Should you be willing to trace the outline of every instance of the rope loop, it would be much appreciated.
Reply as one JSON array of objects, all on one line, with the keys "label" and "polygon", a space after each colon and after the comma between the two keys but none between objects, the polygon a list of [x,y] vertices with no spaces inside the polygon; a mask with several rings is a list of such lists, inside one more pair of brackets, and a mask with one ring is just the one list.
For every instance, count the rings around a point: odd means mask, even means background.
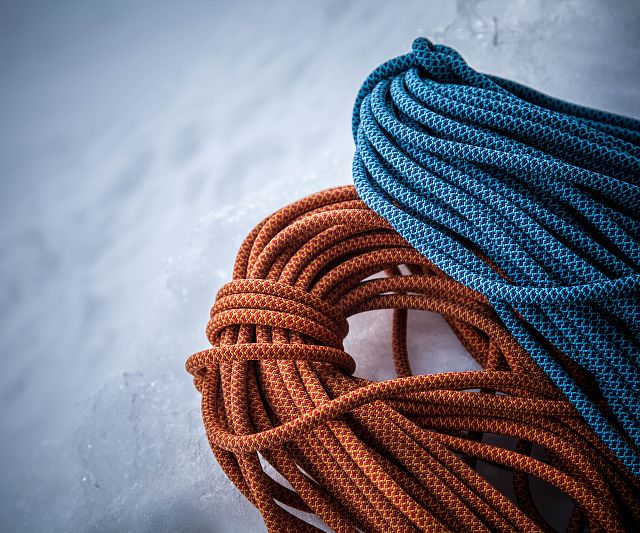
[{"label": "rope loop", "polygon": [[447,61],[445,54],[441,51],[445,47],[438,47],[426,38],[419,38],[414,41],[412,48],[417,62],[426,72],[432,79],[441,83],[453,83],[456,79],[455,75]]}]

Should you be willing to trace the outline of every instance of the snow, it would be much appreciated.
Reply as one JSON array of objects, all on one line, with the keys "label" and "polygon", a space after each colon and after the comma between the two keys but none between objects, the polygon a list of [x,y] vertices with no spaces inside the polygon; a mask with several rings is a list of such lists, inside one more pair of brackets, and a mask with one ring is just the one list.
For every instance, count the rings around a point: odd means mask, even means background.
[{"label": "snow", "polygon": [[[349,182],[353,146],[350,130],[351,107],[360,82],[378,63],[409,50],[413,37],[424,35],[457,48],[473,67],[521,81],[559,97],[639,117],[640,113],[640,9],[635,1],[570,0],[355,2],[115,2],[4,2],[0,7],[0,333],[2,356],[0,380],[0,529],[10,531],[264,531],[260,517],[227,480],[210,453],[200,420],[199,398],[182,364],[189,354],[205,347],[204,326],[217,288],[229,279],[234,255],[244,235],[268,213],[313,191]],[[464,369],[474,366],[439,316],[411,314],[413,363],[418,372]],[[358,361],[358,374],[375,380],[391,377],[388,312],[353,318],[347,347]]]}]

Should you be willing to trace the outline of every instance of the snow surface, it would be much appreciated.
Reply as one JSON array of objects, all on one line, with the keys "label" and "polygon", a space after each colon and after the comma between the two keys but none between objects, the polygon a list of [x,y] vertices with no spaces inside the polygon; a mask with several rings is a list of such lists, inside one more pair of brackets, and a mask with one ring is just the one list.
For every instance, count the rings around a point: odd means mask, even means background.
[{"label": "snow surface", "polygon": [[[0,378],[0,529],[7,531],[264,531],[260,517],[222,474],[208,448],[199,416],[199,398],[182,366],[187,355],[206,346],[204,327],[217,288],[229,279],[234,255],[244,235],[267,214],[287,203],[326,187],[349,182],[353,145],[350,135],[350,110],[360,82],[379,62],[408,51],[414,37],[423,35],[456,47],[475,68],[516,79],[562,98],[640,117],[640,9],[636,1],[485,0],[443,1],[276,2],[1,2],[0,9],[0,342],[3,351]],[[473,368],[473,364],[438,315],[411,314],[413,364],[419,372]],[[388,313],[380,312],[353,319],[347,347],[358,361],[358,375],[377,379],[391,377]]]}]

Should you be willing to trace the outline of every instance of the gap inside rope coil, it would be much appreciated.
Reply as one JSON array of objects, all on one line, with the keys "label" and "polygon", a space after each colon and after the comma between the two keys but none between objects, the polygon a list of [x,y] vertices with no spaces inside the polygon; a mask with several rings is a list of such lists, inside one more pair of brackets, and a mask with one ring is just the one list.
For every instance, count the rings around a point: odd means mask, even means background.
[{"label": "gap inside rope coil", "polygon": [[[343,187],[312,195],[273,214],[255,228],[245,240],[237,256],[232,281],[220,290],[206,331],[213,348],[192,355],[185,364],[202,396],[202,415],[211,447],[224,472],[261,512],[269,531],[318,530],[282,506],[316,514],[334,531],[553,531],[532,498],[529,477],[536,476],[567,494],[576,504],[564,530],[623,531],[639,521],[638,482],[603,444],[556,387],[506,330],[482,295],[445,276],[359,200],[353,187]],[[482,370],[413,376],[407,350],[406,334],[408,309],[441,313]],[[380,309],[394,309],[392,343],[397,379],[374,383],[354,376],[355,360],[342,349],[350,315]],[[477,471],[478,460],[512,472],[513,500],[503,494]],[[482,439],[486,433],[514,438],[514,450]],[[266,461],[286,479],[292,489],[268,476],[261,461]],[[532,457],[532,447],[542,447],[547,460]]]}]

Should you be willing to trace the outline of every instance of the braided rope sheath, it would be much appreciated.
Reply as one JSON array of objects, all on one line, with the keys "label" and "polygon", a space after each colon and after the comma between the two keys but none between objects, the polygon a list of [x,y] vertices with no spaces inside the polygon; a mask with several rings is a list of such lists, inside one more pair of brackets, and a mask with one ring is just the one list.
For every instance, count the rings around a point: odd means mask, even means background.
[{"label": "braided rope sheath", "polygon": [[[624,531],[640,521],[639,483],[596,436],[572,406],[505,329],[482,295],[443,275],[359,199],[353,187],[341,187],[313,195],[280,210],[257,226],[244,241],[236,259],[233,280],[219,291],[206,332],[213,347],[191,356],[185,364],[202,396],[202,414],[209,442],[218,462],[239,490],[260,510],[269,531],[318,531],[281,505],[319,515],[334,531],[552,531],[540,513],[530,491],[529,476],[537,476],[570,496],[575,504],[566,531]],[[484,370],[412,376],[407,350],[406,331],[408,309],[438,312],[445,317],[465,347]],[[375,309],[394,309],[392,348],[398,379],[375,383],[353,376],[355,361],[342,349],[350,316]],[[475,469],[478,461],[511,471],[515,503],[495,488]],[[516,441],[515,450],[482,441],[485,432],[508,437]],[[287,488],[264,472],[265,460],[291,484]],[[542,447],[549,460],[540,460],[531,456],[532,447]]]},{"label": "braided rope sheath", "polygon": [[[578,106],[546,96],[517,83],[473,71],[453,49],[417,38],[412,52],[381,65],[365,81],[354,104],[353,129],[357,147],[353,168],[355,187],[367,205],[386,219],[416,249],[454,279],[486,296],[510,331],[603,440],[635,475],[640,475],[640,123],[636,120]],[[576,363],[592,375],[605,401],[597,403],[571,374],[566,364]],[[556,351],[566,354],[572,363],[559,361]]]}]

